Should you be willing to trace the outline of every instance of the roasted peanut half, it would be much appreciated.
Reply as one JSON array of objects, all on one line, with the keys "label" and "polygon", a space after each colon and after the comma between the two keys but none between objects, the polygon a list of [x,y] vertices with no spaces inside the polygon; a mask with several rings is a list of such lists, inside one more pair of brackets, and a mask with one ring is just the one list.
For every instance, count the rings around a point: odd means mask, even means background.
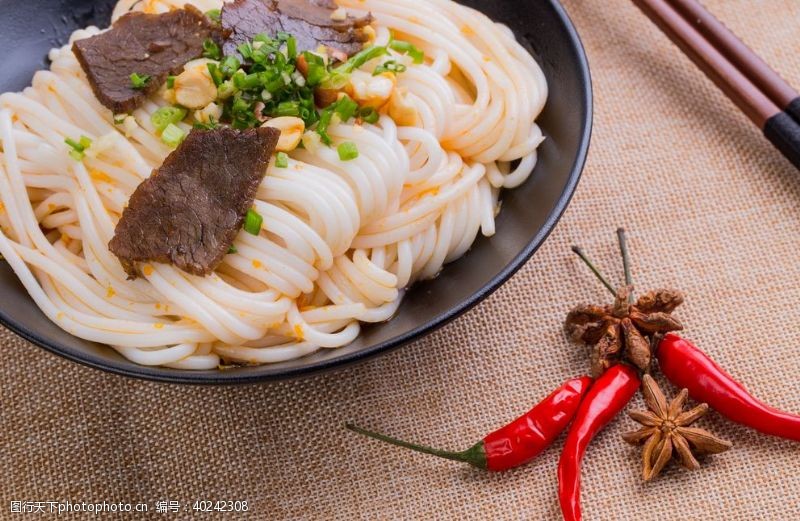
[{"label": "roasted peanut half", "polygon": [[174,87],[176,102],[183,106],[192,109],[199,109],[205,107],[216,100],[217,94],[217,88],[210,76],[205,73],[199,68],[193,68],[186,70],[175,78]]},{"label": "roasted peanut half", "polygon": [[281,134],[276,147],[276,151],[289,152],[294,150],[299,144],[305,130],[305,124],[301,118],[289,116],[284,116],[271,119],[264,123],[261,127],[271,127],[280,130]]}]

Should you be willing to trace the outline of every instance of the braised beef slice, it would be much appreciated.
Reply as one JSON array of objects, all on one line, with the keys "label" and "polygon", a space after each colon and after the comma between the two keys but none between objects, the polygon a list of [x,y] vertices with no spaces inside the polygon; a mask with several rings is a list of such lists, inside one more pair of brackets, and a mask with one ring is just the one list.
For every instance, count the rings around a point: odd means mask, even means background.
[{"label": "braised beef slice", "polygon": [[137,262],[169,263],[189,273],[201,276],[208,275],[220,264],[241,228],[248,209],[252,206],[257,189],[263,178],[280,134],[276,128],[238,129],[221,128],[213,130],[193,130],[184,141],[147,180],[141,183],[132,196],[117,226],[109,248],[120,260],[131,279],[138,277]]},{"label": "braised beef slice", "polygon": [[332,0],[236,0],[231,3],[227,3],[222,7],[221,21],[223,28],[231,32],[224,46],[225,55],[236,55],[238,46],[251,40],[260,33],[273,37],[279,32],[289,33],[297,39],[298,51],[315,50],[320,45],[340,50],[349,56],[361,50],[368,37],[362,28],[371,22],[373,18],[369,14],[358,18],[348,14],[347,20],[339,21],[331,19],[331,15],[338,7]]},{"label": "braised beef slice", "polygon": [[[147,96],[157,91],[169,75],[179,73],[187,62],[202,56],[204,41],[210,38],[222,43],[222,31],[193,6],[188,5],[183,9],[178,9],[162,14],[129,13],[118,19],[108,31],[89,38],[75,41],[73,45],[73,51],[87,76],[97,99],[115,113],[128,113],[141,105]],[[152,77],[143,90],[133,89],[130,76],[134,73]]]}]

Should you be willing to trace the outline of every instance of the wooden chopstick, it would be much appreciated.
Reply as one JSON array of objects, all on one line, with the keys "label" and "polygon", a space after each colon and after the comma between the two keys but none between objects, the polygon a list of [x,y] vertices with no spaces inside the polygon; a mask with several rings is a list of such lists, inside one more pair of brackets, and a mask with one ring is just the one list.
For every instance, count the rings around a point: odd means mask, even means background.
[{"label": "wooden chopstick", "polygon": [[667,0],[633,0],[636,5],[718,86],[763,132],[776,148],[800,170],[800,125],[780,107],[755,83],[727,57],[674,7]]},{"label": "wooden chopstick", "polygon": [[671,0],[672,5],[682,14],[684,18],[700,32],[731,62],[744,74],[780,108],[800,123],[800,93],[790,85],[759,56],[754,52],[720,21],[696,0]]}]

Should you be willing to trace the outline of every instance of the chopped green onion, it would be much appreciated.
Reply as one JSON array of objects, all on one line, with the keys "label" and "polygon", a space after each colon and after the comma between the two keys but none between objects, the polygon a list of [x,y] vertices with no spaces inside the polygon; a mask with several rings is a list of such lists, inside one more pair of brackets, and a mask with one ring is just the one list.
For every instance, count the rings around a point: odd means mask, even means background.
[{"label": "chopped green onion", "polygon": [[288,58],[291,60],[297,58],[297,41],[295,37],[289,36],[286,40]]},{"label": "chopped green onion", "polygon": [[182,143],[186,136],[186,134],[184,130],[172,123],[169,123],[162,132],[161,138],[164,143],[173,148],[178,147]]},{"label": "chopped green onion", "polygon": [[85,151],[91,146],[92,140],[83,134],[77,142],[71,138],[67,138],[63,141],[72,149],[69,152],[70,157],[77,161],[82,161],[85,155]]},{"label": "chopped green onion", "polygon": [[[217,88],[217,102],[223,111],[220,119],[236,129],[259,127],[262,114],[270,117],[293,116],[302,118],[307,128],[312,128],[321,119],[315,104],[314,86],[329,76],[327,66],[322,58],[311,53],[304,53],[310,66],[310,81],[299,72],[297,66],[298,52],[302,52],[296,40],[291,34],[280,32],[272,38],[266,34],[259,34],[238,47],[239,55],[223,57],[217,62],[208,63],[207,68]],[[346,114],[347,107],[343,105],[340,109]]]},{"label": "chopped green onion", "polygon": [[259,86],[261,82],[261,79],[258,73],[254,73],[250,74],[237,74],[233,76],[233,80],[234,84],[238,89],[243,90],[249,90]]},{"label": "chopped green onion", "polygon": [[78,142],[71,138],[66,138],[64,141],[67,145],[76,150],[83,151],[84,147]]},{"label": "chopped green onion", "polygon": [[215,85],[218,87],[222,84],[224,80],[224,76],[220,70],[218,64],[213,62],[207,63],[207,68],[212,79]]},{"label": "chopped green onion", "polygon": [[341,118],[342,122],[346,122],[352,118],[356,113],[358,109],[358,104],[347,95],[345,94],[336,102],[334,110]]},{"label": "chopped green onion", "polygon": [[330,71],[322,82],[321,86],[326,89],[338,90],[345,86],[348,82],[352,72],[371,60],[384,55],[388,53],[387,47],[381,46],[375,46],[364,49],[350,58],[344,63]]},{"label": "chopped green onion", "polygon": [[308,66],[306,81],[308,85],[313,86],[317,85],[323,81],[328,75],[325,63],[322,57],[306,50],[303,55]]},{"label": "chopped green onion", "polygon": [[253,52],[253,46],[249,43],[244,43],[239,45],[237,49],[239,53],[246,59],[251,59]]},{"label": "chopped green onion", "polygon": [[345,94],[336,102],[324,109],[321,113],[316,132],[320,135],[322,142],[328,145],[332,145],[332,140],[327,132],[334,114],[338,114],[342,122],[346,122],[353,117],[358,109],[358,105],[350,97]]},{"label": "chopped green onion", "polygon": [[249,233],[253,235],[259,235],[260,233],[263,222],[263,217],[254,210],[253,209],[249,209],[246,215],[244,223],[244,230]]},{"label": "chopped green onion", "polygon": [[175,80],[175,76],[171,75],[169,76],[168,76],[166,81],[166,85],[168,89],[173,89],[174,87]]},{"label": "chopped green onion", "polygon": [[229,249],[227,253],[230,254],[234,254],[238,253],[238,250],[234,244],[232,244]]},{"label": "chopped green onion", "polygon": [[287,116],[300,116],[300,106],[298,101],[288,101],[279,103],[276,109],[271,114],[276,117]]},{"label": "chopped green onion", "polygon": [[260,33],[253,37],[253,43],[260,43],[259,47],[266,47],[269,54],[273,54],[279,52],[279,48],[281,43],[286,41],[291,35],[285,32],[277,32],[276,38],[272,38],[266,33]]},{"label": "chopped green onion", "polygon": [[278,152],[276,156],[275,166],[278,168],[287,168],[288,166],[288,156],[286,153],[282,152]]},{"label": "chopped green onion", "polygon": [[320,86],[325,89],[336,90],[340,90],[346,86],[350,79],[352,73],[346,72],[342,72],[336,69],[330,72]]},{"label": "chopped green onion", "polygon": [[390,48],[398,52],[407,54],[412,57],[415,64],[419,64],[423,63],[424,59],[424,52],[408,42],[399,40],[393,40],[389,45]]},{"label": "chopped green onion", "polygon": [[364,107],[359,113],[359,117],[365,122],[370,124],[374,124],[378,122],[379,118],[379,114],[375,108],[371,107]]},{"label": "chopped green onion", "polygon": [[329,107],[322,111],[319,123],[316,129],[316,131],[320,136],[322,142],[327,145],[332,145],[332,140],[327,131],[331,121],[333,113],[333,110],[328,110],[331,108]]},{"label": "chopped green onion", "polygon": [[151,116],[151,122],[157,130],[162,131],[170,124],[175,124],[183,120],[187,115],[187,111],[183,108],[171,106],[162,107],[155,111]]},{"label": "chopped green onion", "polygon": [[374,46],[363,50],[350,58],[343,64],[338,67],[334,70],[345,73],[350,73],[364,65],[367,62],[373,59],[387,54],[387,48],[382,46]]},{"label": "chopped green onion", "polygon": [[240,67],[241,65],[240,61],[234,56],[226,56],[219,65],[219,70],[224,76],[229,78],[233,76]]},{"label": "chopped green onion", "polygon": [[284,80],[284,78],[282,74],[270,79],[263,85],[266,91],[272,95],[272,93],[277,93],[285,88],[287,84]]},{"label": "chopped green onion", "polygon": [[229,80],[222,83],[218,86],[218,98],[222,100],[226,100],[232,96],[236,93],[238,89],[236,88],[231,80]]},{"label": "chopped green onion", "polygon": [[64,141],[67,145],[76,150],[83,151],[84,149],[80,144],[80,143],[71,138],[66,138]]},{"label": "chopped green onion", "polygon": [[209,116],[209,120],[207,123],[197,122],[192,127],[196,129],[207,130],[213,130],[218,127],[218,123],[213,116]]},{"label": "chopped green onion", "polygon": [[211,9],[205,13],[206,17],[217,23],[221,23],[221,10],[219,9]]},{"label": "chopped green onion", "polygon": [[394,60],[390,60],[385,62],[374,69],[373,76],[381,75],[383,72],[402,73],[406,71],[407,69],[406,65],[398,63]]},{"label": "chopped green onion", "polygon": [[222,52],[218,44],[212,39],[208,38],[203,43],[203,57],[216,60],[220,60],[222,57]]},{"label": "chopped green onion", "polygon": [[250,103],[242,97],[241,93],[238,93],[234,99],[233,105],[230,109],[235,112],[249,111],[250,107]]},{"label": "chopped green onion", "polygon": [[315,130],[319,135],[323,143],[329,146],[332,144],[332,139],[327,132],[329,126],[332,118],[333,112],[326,109],[322,112],[318,126]]},{"label": "chopped green onion", "polygon": [[141,90],[145,88],[151,80],[151,76],[147,75],[141,75],[137,73],[132,73],[130,76],[131,84],[132,88],[136,90]]},{"label": "chopped green onion", "polygon": [[343,142],[338,146],[337,150],[339,157],[341,161],[349,161],[358,158],[359,154],[356,144],[352,142]]},{"label": "chopped green onion", "polygon": [[125,120],[128,116],[128,114],[114,114],[113,119],[115,125],[119,125],[123,124]]}]

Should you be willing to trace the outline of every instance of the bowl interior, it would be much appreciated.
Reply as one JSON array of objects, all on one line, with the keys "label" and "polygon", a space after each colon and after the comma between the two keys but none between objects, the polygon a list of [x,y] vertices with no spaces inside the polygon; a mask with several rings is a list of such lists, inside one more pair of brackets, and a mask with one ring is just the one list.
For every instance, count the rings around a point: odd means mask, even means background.
[{"label": "bowl interior", "polygon": [[[335,350],[325,350],[304,358],[279,364],[222,371],[187,372],[163,368],[142,367],[126,360],[109,348],[72,337],[50,322],[37,308],[6,263],[0,262],[0,321],[22,336],[51,351],[76,361],[117,373],[156,380],[185,383],[246,383],[299,375],[343,365],[403,344],[449,321],[482,299],[511,276],[543,242],[564,210],[574,190],[586,157],[591,127],[591,88],[589,74],[583,50],[574,29],[556,0],[495,0],[491,2],[461,1],[481,10],[493,19],[509,26],[542,66],[550,86],[550,97],[539,122],[547,138],[540,148],[538,165],[530,179],[521,187],[504,193],[502,211],[497,220],[497,234],[491,238],[480,238],[465,257],[447,266],[437,279],[415,285],[408,293],[396,317],[387,323],[365,327],[360,337],[351,345]],[[0,45],[10,53],[0,79],[0,92],[19,91],[28,85],[34,72],[46,66],[46,53],[52,47],[64,44],[73,30],[89,25],[107,26],[114,1],[108,0],[0,0],[0,11],[3,15]]]}]

